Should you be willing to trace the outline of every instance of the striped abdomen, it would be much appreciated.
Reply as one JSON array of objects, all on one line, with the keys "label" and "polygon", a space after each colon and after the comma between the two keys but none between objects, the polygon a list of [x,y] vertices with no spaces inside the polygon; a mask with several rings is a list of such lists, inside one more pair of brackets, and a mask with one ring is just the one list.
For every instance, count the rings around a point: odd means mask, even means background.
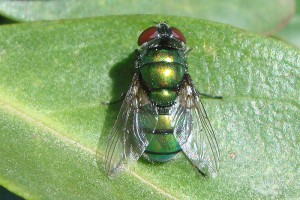
[{"label": "striped abdomen", "polygon": [[[164,162],[174,157],[177,153],[181,151],[181,148],[179,144],[175,138],[173,134],[173,129],[171,121],[170,115],[164,114],[160,114],[162,115],[158,115],[158,119],[154,133],[150,132],[147,133],[146,136],[149,142],[148,146],[146,147],[145,154],[149,159],[155,161],[160,162]],[[153,123],[141,123],[141,127],[145,130],[149,130],[153,127]]]},{"label": "striped abdomen", "polygon": [[[148,158],[154,161],[163,162],[168,160],[175,156],[181,149],[173,134],[173,129],[170,115],[167,114],[170,106],[172,106],[177,96],[177,92],[183,79],[186,69],[186,62],[183,50],[173,49],[149,49],[142,54],[139,68],[141,77],[144,85],[148,93],[150,101],[155,105],[162,108],[163,112],[159,110],[158,121],[154,133],[148,132],[146,136],[148,137],[149,144],[146,149],[145,153]],[[154,127],[152,123],[142,124],[142,129],[149,130]]]}]

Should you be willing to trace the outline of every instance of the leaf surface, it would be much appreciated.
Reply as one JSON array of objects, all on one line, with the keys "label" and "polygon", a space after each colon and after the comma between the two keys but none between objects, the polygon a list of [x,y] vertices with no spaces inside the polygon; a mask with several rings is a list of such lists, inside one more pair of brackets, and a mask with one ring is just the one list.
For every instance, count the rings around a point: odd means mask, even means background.
[{"label": "leaf surface", "polygon": [[[145,15],[117,16],[50,22],[39,22],[2,26],[0,33],[0,157],[0,185],[27,199],[187,199],[283,198],[290,199],[299,197],[299,157],[299,77],[300,55],[299,50],[292,48],[277,40],[256,35],[225,25],[191,18]],[[175,160],[162,164],[150,164],[142,160],[135,163],[129,163],[129,169],[118,178],[111,181],[103,172],[103,155],[108,134],[116,118],[120,104],[108,106],[102,103],[119,99],[122,93],[127,91],[134,71],[136,41],[139,34],[151,25],[153,21],[165,21],[181,30],[187,38],[187,45],[194,49],[188,54],[189,71],[199,91],[210,94],[223,96],[223,100],[203,99],[205,107],[220,144],[221,158],[220,172],[216,178],[207,178],[199,176],[188,160],[181,153]]]}]

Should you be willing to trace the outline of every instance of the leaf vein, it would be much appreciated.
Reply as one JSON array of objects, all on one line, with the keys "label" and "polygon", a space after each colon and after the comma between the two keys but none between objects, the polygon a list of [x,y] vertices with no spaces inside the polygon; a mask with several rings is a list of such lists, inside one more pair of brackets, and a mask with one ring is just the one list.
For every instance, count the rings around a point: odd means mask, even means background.
[{"label": "leaf vein", "polygon": [[[96,157],[96,152],[93,150],[83,145],[78,142],[67,137],[60,133],[56,130],[48,126],[41,121],[36,119],[33,117],[29,115],[23,110],[18,109],[10,105],[2,100],[0,100],[0,105],[2,105],[3,109],[35,125],[47,131],[55,136],[61,140],[67,143],[71,144],[88,153]],[[169,193],[163,190],[158,186],[145,179],[140,175],[134,172],[130,171],[128,171],[131,175],[139,180],[145,184],[151,187],[155,190],[162,195],[167,197],[170,199],[177,199]],[[103,160],[103,155],[101,152],[101,156]]]}]

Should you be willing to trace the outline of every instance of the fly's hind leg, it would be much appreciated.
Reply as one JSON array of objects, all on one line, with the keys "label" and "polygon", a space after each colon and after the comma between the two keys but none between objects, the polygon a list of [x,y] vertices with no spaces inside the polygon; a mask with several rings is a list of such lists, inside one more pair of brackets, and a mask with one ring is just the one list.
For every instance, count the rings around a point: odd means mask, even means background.
[{"label": "fly's hind leg", "polygon": [[193,47],[190,47],[185,50],[185,54],[188,55],[193,49]]}]

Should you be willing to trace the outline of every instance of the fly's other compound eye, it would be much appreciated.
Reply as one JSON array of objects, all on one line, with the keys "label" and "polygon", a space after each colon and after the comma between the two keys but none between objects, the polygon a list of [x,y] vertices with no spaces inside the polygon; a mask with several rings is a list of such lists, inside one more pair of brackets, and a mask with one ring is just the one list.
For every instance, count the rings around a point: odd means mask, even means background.
[{"label": "fly's other compound eye", "polygon": [[158,37],[158,33],[157,28],[158,27],[155,26],[151,27],[143,31],[140,35],[138,39],[138,45],[140,46],[145,43]]},{"label": "fly's other compound eye", "polygon": [[176,28],[172,27],[171,26],[172,32],[173,37],[181,41],[185,44],[186,44],[186,40],[185,37],[181,31]]}]

